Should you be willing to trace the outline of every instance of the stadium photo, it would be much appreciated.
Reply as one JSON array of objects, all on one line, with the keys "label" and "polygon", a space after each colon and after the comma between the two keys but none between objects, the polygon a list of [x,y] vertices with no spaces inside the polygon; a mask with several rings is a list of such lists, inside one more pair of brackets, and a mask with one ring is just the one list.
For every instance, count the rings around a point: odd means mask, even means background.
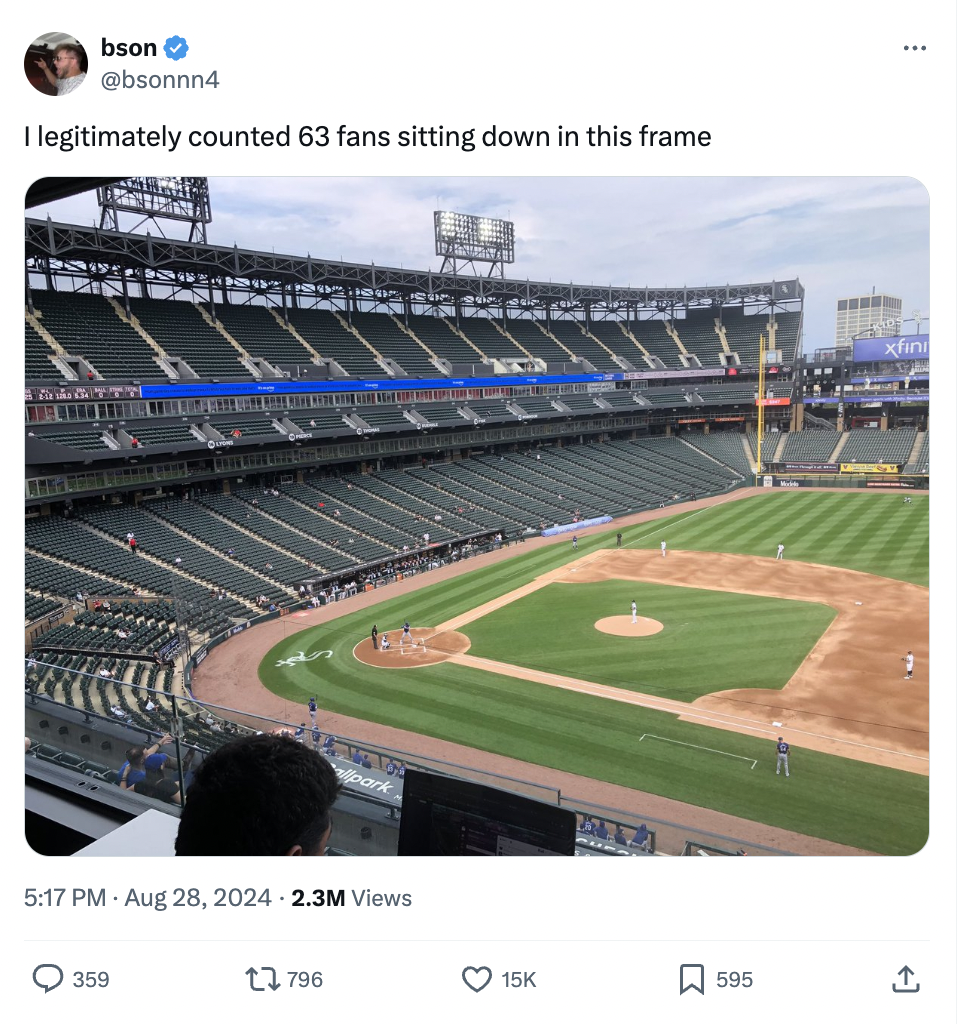
[{"label": "stadium photo", "polygon": [[25,834],[36,853],[59,856],[223,855],[678,857],[912,855],[928,840],[930,494],[928,196],[914,179],[278,179],[40,178],[27,194],[25,225]]}]

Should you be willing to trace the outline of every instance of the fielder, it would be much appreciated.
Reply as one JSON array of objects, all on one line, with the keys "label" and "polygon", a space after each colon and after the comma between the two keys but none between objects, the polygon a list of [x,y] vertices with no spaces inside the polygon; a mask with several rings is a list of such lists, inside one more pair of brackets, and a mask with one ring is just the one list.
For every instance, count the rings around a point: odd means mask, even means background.
[{"label": "fielder", "polygon": [[667,544],[665,540],[663,540],[660,545],[662,557],[666,557],[666,552]]},{"label": "fielder", "polygon": [[572,544],[573,550],[577,550],[578,544],[578,539],[576,535],[573,535],[572,540]]},{"label": "fielder", "polygon": [[634,599],[631,603],[632,624],[637,624],[637,605]]},{"label": "fielder", "polygon": [[779,737],[776,748],[777,752],[777,760],[776,775],[780,775],[783,765],[787,779],[789,776],[788,756],[790,748],[788,743],[784,741],[783,737]]},{"label": "fielder", "polygon": [[906,675],[903,677],[907,680],[913,679],[914,660],[914,656],[910,649],[902,659],[905,663],[906,667]]},{"label": "fielder", "polygon": [[778,543],[777,549],[776,560],[783,560],[784,548],[784,544]]}]

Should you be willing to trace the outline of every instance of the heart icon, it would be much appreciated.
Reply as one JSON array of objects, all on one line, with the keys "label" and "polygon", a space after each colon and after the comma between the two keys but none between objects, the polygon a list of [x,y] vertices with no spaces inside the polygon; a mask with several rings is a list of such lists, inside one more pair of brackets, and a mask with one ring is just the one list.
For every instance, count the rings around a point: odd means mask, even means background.
[{"label": "heart icon", "polygon": [[490,983],[492,975],[491,969],[487,967],[476,968],[470,967],[466,967],[462,973],[463,980],[468,987],[477,993],[481,991]]}]

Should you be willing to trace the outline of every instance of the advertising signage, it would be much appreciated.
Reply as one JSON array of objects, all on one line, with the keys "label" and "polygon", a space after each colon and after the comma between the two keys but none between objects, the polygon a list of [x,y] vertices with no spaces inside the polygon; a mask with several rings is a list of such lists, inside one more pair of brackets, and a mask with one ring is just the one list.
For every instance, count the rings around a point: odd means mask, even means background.
[{"label": "advertising signage", "polygon": [[929,335],[915,335],[858,339],[853,342],[853,362],[873,362],[919,360],[929,360]]}]

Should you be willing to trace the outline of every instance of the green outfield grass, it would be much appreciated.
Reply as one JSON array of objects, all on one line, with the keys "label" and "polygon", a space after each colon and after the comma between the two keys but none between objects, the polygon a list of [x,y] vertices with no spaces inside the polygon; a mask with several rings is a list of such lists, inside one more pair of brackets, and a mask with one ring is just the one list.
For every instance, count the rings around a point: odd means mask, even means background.
[{"label": "green outfield grass", "polygon": [[[472,642],[470,654],[632,690],[691,701],[702,695],[728,689],[749,688],[780,689],[789,680],[836,614],[826,605],[660,585],[611,580],[584,584],[554,583],[461,628]],[[595,630],[595,621],[616,614],[628,614],[633,597],[641,615],[663,622],[664,631],[648,637],[618,637]],[[762,634],[776,638],[774,643],[762,646],[761,657],[752,656],[756,623],[761,623]]]},{"label": "green outfield grass", "polygon": [[[614,544],[615,524],[610,531],[586,533],[574,554],[568,544],[556,544],[405,595],[292,636],[275,646],[262,661],[259,674],[267,688],[302,706],[315,693],[321,708],[688,802],[787,829],[886,854],[909,854],[924,845],[928,824],[928,778],[801,749],[800,739],[793,744],[792,778],[775,777],[772,742],[678,720],[674,716],[450,664],[395,672],[375,669],[357,662],[351,653],[375,620],[381,631],[397,628],[407,617],[415,626],[431,626],[499,596],[591,549]],[[882,494],[782,493],[768,495],[625,529],[625,544],[656,547],[664,535],[671,547],[773,555],[780,533],[787,557],[845,566],[918,583],[927,581],[927,500],[917,495],[912,506],[902,506],[900,496]],[[781,654],[780,676],[827,624],[828,608],[804,602],[763,600],[762,622],[780,604],[805,635],[800,643]],[[751,647],[735,644],[709,658],[711,677],[728,679],[736,665],[745,669]],[[529,635],[529,649],[561,641],[567,627],[545,622]],[[626,594],[610,581],[608,614],[625,614],[636,584],[625,584]],[[332,650],[332,657],[278,669],[275,662],[301,651]],[[475,639],[474,653],[493,640],[484,619],[465,628]],[[668,615],[659,592],[682,589],[643,585],[642,591]],[[627,659],[617,656],[619,685],[628,685]],[[744,761],[667,741],[713,748],[750,760]],[[702,692],[694,679],[682,684],[689,699]],[[637,656],[636,689],[649,689]],[[577,654],[580,675],[590,662],[584,649]],[[748,597],[722,594],[724,608]],[[705,623],[711,614],[708,600],[701,605]],[[653,614],[645,601],[639,601],[641,614]],[[582,584],[567,589],[604,587],[608,584]],[[598,643],[617,639],[593,632]],[[745,678],[734,678],[734,687],[748,685]],[[644,733],[664,738],[638,741]],[[652,644],[654,636],[629,644]],[[501,660],[502,650],[484,652]],[[664,668],[658,685],[668,686]],[[763,628],[762,637],[781,635]],[[735,626],[729,612],[724,626]]]},{"label": "green outfield grass", "polygon": [[785,558],[853,569],[928,586],[929,576],[929,504],[927,495],[914,495],[912,505],[904,505],[901,494],[855,491],[793,491],[778,490],[742,501],[734,501],[699,512],[685,513],[624,530],[624,545],[651,549],[665,539],[670,549],[714,551],[775,557],[778,542],[785,545]]}]

